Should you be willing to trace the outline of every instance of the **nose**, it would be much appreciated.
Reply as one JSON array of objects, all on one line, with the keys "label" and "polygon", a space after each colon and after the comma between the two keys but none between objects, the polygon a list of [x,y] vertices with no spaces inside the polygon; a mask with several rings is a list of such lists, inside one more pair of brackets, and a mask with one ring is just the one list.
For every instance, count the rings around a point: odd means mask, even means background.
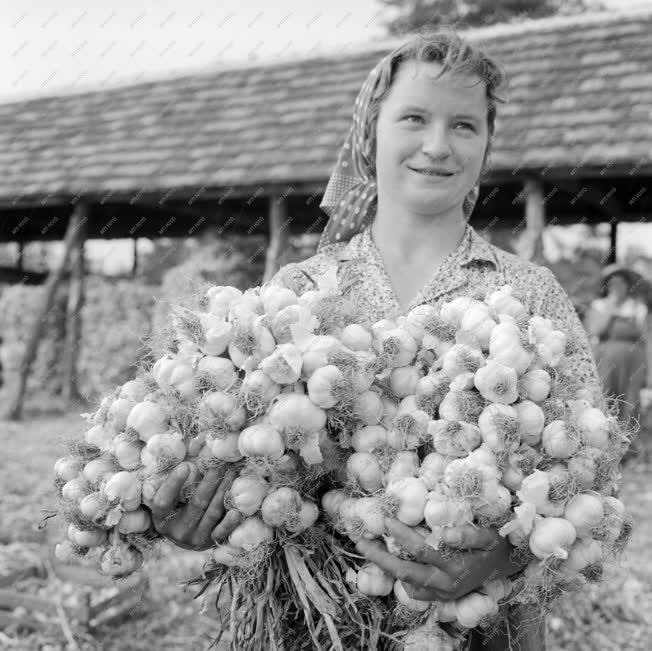
[{"label": "nose", "polygon": [[451,153],[451,147],[447,127],[442,123],[436,122],[423,132],[422,151],[426,154],[435,159],[448,157]]}]

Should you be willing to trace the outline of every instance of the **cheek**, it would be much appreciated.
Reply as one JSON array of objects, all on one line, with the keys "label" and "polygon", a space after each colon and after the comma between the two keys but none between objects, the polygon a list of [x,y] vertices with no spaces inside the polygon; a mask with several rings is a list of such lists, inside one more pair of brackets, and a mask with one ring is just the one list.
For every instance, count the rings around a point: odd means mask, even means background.
[{"label": "cheek", "polygon": [[459,146],[458,150],[463,159],[469,167],[475,168],[477,167],[481,167],[484,159],[486,148],[486,143],[474,139],[462,142]]},{"label": "cheek", "polygon": [[376,158],[375,162],[377,170],[388,170],[399,165],[405,156],[406,147],[407,143],[405,138],[396,137],[396,133],[386,132],[379,130],[376,145]]}]

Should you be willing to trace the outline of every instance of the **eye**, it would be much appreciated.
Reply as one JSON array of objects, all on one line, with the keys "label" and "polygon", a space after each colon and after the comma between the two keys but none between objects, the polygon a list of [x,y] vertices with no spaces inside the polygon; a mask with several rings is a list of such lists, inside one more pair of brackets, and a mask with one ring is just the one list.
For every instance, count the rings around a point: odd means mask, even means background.
[{"label": "eye", "polygon": [[424,120],[423,116],[416,114],[406,114],[403,119],[405,120],[409,120],[412,118],[421,122]]},{"label": "eye", "polygon": [[465,129],[469,129],[474,132],[478,131],[477,130],[475,126],[471,123],[470,122],[460,121],[462,122],[458,122],[456,126],[460,126],[460,125],[465,127]]}]

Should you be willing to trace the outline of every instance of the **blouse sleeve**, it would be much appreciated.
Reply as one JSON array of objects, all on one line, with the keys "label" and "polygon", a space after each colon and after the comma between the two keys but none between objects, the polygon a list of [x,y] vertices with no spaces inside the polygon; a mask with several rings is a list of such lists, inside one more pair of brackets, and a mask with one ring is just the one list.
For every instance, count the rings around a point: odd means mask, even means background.
[{"label": "blouse sleeve", "polygon": [[[299,262],[294,262],[284,265],[272,278],[269,283],[282,286],[293,290],[298,296],[310,290],[317,289],[322,281],[335,280],[338,267],[337,259],[332,252],[336,245],[330,246],[332,247]],[[329,279],[332,274],[333,278]]]},{"label": "blouse sleeve", "polygon": [[645,337],[647,330],[648,310],[646,305],[640,301],[635,302],[636,308],[636,321],[642,333]]},{"label": "blouse sleeve", "polygon": [[302,271],[301,266],[297,263],[288,263],[282,267],[268,282],[270,284],[287,288],[292,290],[299,296],[311,288],[312,284],[306,274]]},{"label": "blouse sleeve", "polygon": [[568,339],[567,350],[567,367],[589,392],[593,398],[593,404],[602,409],[606,409],[606,403],[601,382],[587,333],[569,297],[552,272],[546,268],[542,268],[542,281],[539,287],[533,308],[534,313],[552,320],[555,327],[566,333]]}]

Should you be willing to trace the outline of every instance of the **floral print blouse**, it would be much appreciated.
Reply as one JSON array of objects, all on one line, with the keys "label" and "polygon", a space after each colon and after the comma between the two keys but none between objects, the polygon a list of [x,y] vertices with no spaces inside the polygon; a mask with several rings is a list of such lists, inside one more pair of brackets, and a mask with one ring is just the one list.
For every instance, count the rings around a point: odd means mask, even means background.
[{"label": "floral print blouse", "polygon": [[[467,224],[464,235],[457,249],[443,260],[408,306],[406,312],[425,302],[436,307],[459,296],[470,295],[483,299],[488,291],[493,291],[508,283],[516,295],[532,313],[551,319],[557,328],[565,331],[571,344],[566,363],[573,373],[592,394],[595,406],[605,407],[600,381],[587,334],[568,296],[549,269],[519,258],[489,243]],[[317,283],[322,276],[336,274],[340,291],[356,303],[372,321],[399,317],[403,312],[386,271],[381,255],[372,238],[371,225],[367,226],[347,242],[330,244],[305,261],[285,265],[272,279],[272,283],[290,288],[299,294],[315,287],[306,274]],[[545,648],[544,628],[538,608],[515,604],[510,610],[511,634],[518,630],[519,646],[523,651],[539,651]],[[471,636],[462,648],[467,650],[508,648],[510,633],[503,629],[490,640]],[[424,650],[422,635],[430,632],[425,628],[413,631],[413,645],[406,644],[406,648]]]},{"label": "floral print blouse", "polygon": [[[436,307],[459,296],[472,295],[482,299],[488,291],[493,291],[507,284],[512,286],[514,293],[532,313],[551,319],[556,328],[565,332],[569,340],[569,353],[566,357],[567,367],[586,389],[590,390],[595,406],[605,407],[601,384],[587,334],[568,296],[549,269],[522,259],[489,243],[467,224],[464,235],[457,249],[444,259],[408,306],[407,311],[418,305],[427,303]],[[346,243],[336,243],[326,246],[320,252],[301,262],[286,264],[270,281],[290,288],[300,294],[314,287],[306,274],[316,281],[324,274],[336,272],[341,293],[355,301],[373,322],[386,318],[396,318],[402,311],[380,254],[372,238],[370,224]]]}]

